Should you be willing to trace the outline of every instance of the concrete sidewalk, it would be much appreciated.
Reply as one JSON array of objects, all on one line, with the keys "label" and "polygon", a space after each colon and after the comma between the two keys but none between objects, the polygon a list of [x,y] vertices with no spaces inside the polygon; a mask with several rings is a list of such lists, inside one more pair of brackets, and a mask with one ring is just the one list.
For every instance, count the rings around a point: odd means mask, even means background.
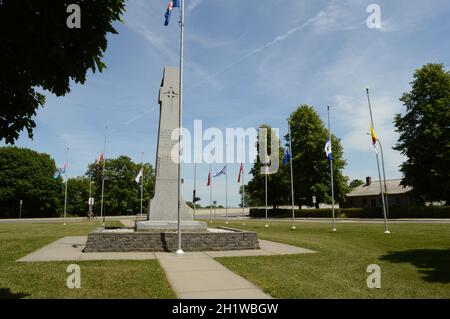
[{"label": "concrete sidewalk", "polygon": [[170,253],[155,253],[165,271],[167,278],[178,298],[183,299],[271,299],[272,297],[266,294],[260,289],[247,280],[231,271],[212,258],[202,253],[186,253],[182,256],[176,256]]},{"label": "concrete sidewalk", "polygon": [[82,252],[87,240],[87,236],[71,236],[69,237],[64,237],[25,256],[16,261],[21,262],[33,262],[56,261],[74,261],[97,260],[141,260],[156,259],[155,254],[151,252],[117,252],[111,253],[107,252],[103,253],[86,253]]}]

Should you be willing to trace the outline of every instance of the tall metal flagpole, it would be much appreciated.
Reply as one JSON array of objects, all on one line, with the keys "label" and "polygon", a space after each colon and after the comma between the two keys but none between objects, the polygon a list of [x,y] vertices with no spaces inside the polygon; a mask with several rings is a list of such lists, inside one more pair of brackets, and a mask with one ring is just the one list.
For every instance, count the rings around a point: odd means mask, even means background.
[{"label": "tall metal flagpole", "polygon": [[242,172],[242,213],[243,223],[242,225],[246,226],[245,217],[245,183],[244,179],[245,174],[245,170],[243,171]]},{"label": "tall metal flagpole", "polygon": [[102,179],[102,184],[101,203],[101,213],[100,215],[102,219],[102,226],[105,226],[105,222],[104,205],[104,198],[105,178],[105,174],[106,154],[106,149],[107,131],[107,127],[105,127],[104,147],[103,152],[103,160]]},{"label": "tall metal flagpole", "polygon": [[226,206],[225,208],[226,212],[226,224],[229,224],[228,211],[228,178],[227,165],[225,165],[226,169],[225,167],[226,184]]},{"label": "tall metal flagpole", "polygon": [[377,139],[378,143],[380,147],[382,164],[382,168],[384,183],[384,190],[385,194],[384,195],[385,199],[386,211],[387,218],[389,218],[389,210],[388,193],[386,179],[385,171],[384,158],[383,148],[381,143],[379,139]]},{"label": "tall metal flagpole", "polygon": [[[242,172],[242,213],[243,223],[242,225],[246,226],[245,217],[245,170],[243,164],[243,163],[245,159],[245,150],[244,145],[245,139],[243,139],[242,146],[243,151],[242,154],[242,160],[241,164],[243,169]],[[241,175],[241,170],[240,173]]]},{"label": "tall metal flagpole", "polygon": [[[334,187],[333,158],[331,158],[329,162],[330,162],[330,168],[331,182],[332,202],[332,211],[333,225],[332,231],[335,232],[336,230],[335,215],[335,211],[334,192]],[[332,145],[331,134],[331,130],[330,111],[330,107],[328,104],[327,108],[328,112],[328,123],[329,137],[330,145]]]},{"label": "tall metal flagpole", "polygon": [[[379,181],[381,194],[383,211],[384,217],[385,230],[385,234],[389,234],[390,232],[388,228],[387,216],[386,211],[385,200],[381,177],[381,173],[380,169],[378,152],[376,152],[377,167],[378,169]],[[368,88],[366,88],[367,97],[368,101],[369,109],[371,120],[372,129],[375,130],[371,105],[370,97]]]},{"label": "tall metal flagpole", "polygon": [[269,227],[268,222],[268,204],[267,183],[268,167],[268,163],[266,163],[265,166],[265,226],[266,228]]},{"label": "tall metal flagpole", "polygon": [[142,157],[141,155],[142,161],[141,159],[142,164],[141,169],[142,173],[141,180],[141,191],[140,208],[140,215],[142,215],[143,211],[143,199],[144,181],[144,152],[142,152]]},{"label": "tall metal flagpole", "polygon": [[66,179],[65,186],[65,192],[64,209],[64,225],[66,225],[66,219],[67,203],[67,199],[68,181],[67,171],[69,159],[69,147],[67,147],[66,154],[66,160],[65,175]]},{"label": "tall metal flagpole", "polygon": [[180,56],[179,89],[179,128],[178,151],[178,208],[178,248],[175,255],[183,255],[184,251],[182,250],[181,235],[181,172],[181,142],[182,126],[183,104],[183,79],[184,57],[184,0],[181,0],[180,29]]},{"label": "tall metal flagpole", "polygon": [[291,130],[289,120],[288,123],[289,143],[290,162],[291,186],[291,195],[292,215],[292,222],[293,224],[292,229],[296,229],[295,218],[294,199],[294,194],[293,177],[293,173],[292,156],[293,158],[292,149],[292,145]]},{"label": "tall metal flagpole", "polygon": [[212,223],[212,191],[213,184],[212,171],[212,164],[210,164],[209,174],[210,192],[210,223]]},{"label": "tall metal flagpole", "polygon": [[194,178],[193,195],[193,216],[195,220],[196,214],[196,177],[197,163],[194,162]]}]

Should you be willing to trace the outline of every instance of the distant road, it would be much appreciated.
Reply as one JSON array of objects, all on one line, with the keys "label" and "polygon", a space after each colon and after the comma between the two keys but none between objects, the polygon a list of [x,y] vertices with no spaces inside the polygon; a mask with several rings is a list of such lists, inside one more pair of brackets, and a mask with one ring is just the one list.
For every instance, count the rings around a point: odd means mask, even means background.
[{"label": "distant road", "polygon": [[[202,208],[202,209],[196,211],[195,219],[209,220],[211,218],[214,220],[226,220],[226,208],[213,209],[210,216],[210,210]],[[249,218],[249,209],[245,208],[243,213],[242,208],[228,208],[228,217],[230,221],[242,220],[243,214],[246,220],[262,221],[266,219],[262,218]],[[433,219],[395,219],[389,220],[389,223],[397,223],[440,224],[450,224],[450,219]],[[14,223],[18,222],[29,223],[54,223],[59,221],[64,222],[63,218],[58,217],[54,218],[17,219],[0,219],[0,223]],[[384,223],[383,219],[350,218],[349,218],[336,218],[336,223],[356,223],[375,224]],[[332,219],[330,218],[296,218],[296,222],[301,223],[331,223]],[[136,220],[137,215],[126,215],[124,216],[106,216],[106,220]],[[268,221],[279,222],[290,222],[293,220],[289,218],[269,218]],[[82,221],[84,217],[71,217],[66,218],[66,222],[78,222]],[[145,219],[145,216],[139,216],[139,220]],[[101,221],[101,217],[97,217],[96,221]]]},{"label": "distant road", "polygon": [[[0,223],[14,223],[18,222],[29,223],[54,223],[59,221],[63,223],[65,218],[59,217],[54,217],[52,218],[38,218],[6,219],[0,219]],[[136,219],[136,215],[128,215],[126,216],[106,216],[105,219],[107,220],[130,219]],[[69,217],[65,219],[66,222],[78,222],[83,221],[84,217]],[[100,221],[103,219],[100,217],[96,217],[96,221]]]}]

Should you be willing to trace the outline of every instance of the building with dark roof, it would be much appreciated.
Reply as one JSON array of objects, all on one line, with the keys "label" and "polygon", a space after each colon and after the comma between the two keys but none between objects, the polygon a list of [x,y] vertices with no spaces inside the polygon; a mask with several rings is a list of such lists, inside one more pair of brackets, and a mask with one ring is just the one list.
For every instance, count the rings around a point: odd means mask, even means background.
[{"label": "building with dark roof", "polygon": [[[346,202],[342,207],[353,208],[371,208],[382,207],[382,202],[380,192],[380,186],[379,181],[372,181],[372,177],[367,177],[365,184],[357,187],[346,195]],[[400,185],[402,179],[396,179],[392,180],[386,180],[386,187],[389,206],[397,206],[399,207],[416,206],[416,199],[412,187]],[[382,182],[383,188],[385,184]]]}]

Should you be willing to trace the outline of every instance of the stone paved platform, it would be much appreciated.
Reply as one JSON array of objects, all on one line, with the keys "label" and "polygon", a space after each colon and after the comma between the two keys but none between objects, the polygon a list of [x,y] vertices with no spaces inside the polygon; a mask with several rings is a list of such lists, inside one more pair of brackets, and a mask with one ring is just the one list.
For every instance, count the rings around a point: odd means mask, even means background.
[{"label": "stone paved platform", "polygon": [[[64,237],[25,256],[16,261],[21,262],[63,261],[90,260],[145,260],[157,258],[154,252],[114,252],[88,253],[82,252],[87,240],[87,236],[72,236],[70,237]],[[259,256],[278,255],[295,254],[316,253],[314,251],[294,246],[263,240],[259,240],[260,249],[252,250],[216,251],[208,251],[196,253],[209,257],[215,258],[220,257]]]}]

